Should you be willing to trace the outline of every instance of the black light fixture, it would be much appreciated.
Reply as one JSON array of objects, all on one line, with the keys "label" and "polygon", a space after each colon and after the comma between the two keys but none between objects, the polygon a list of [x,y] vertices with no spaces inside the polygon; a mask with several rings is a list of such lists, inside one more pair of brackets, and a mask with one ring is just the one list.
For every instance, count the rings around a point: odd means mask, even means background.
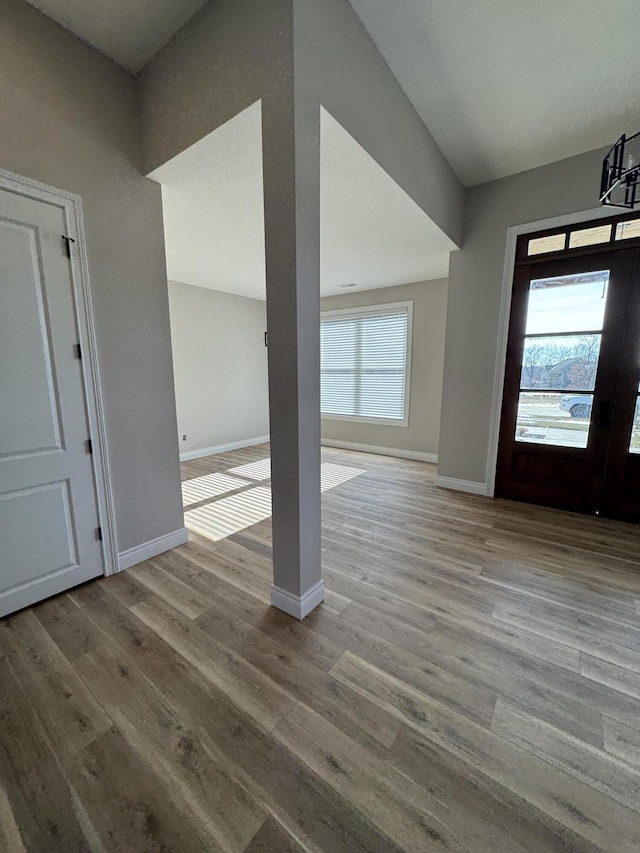
[{"label": "black light fixture", "polygon": [[628,137],[624,134],[617,140],[605,157],[603,162],[600,192],[600,204],[632,209],[640,202],[640,194],[638,190],[640,183],[640,132]]}]

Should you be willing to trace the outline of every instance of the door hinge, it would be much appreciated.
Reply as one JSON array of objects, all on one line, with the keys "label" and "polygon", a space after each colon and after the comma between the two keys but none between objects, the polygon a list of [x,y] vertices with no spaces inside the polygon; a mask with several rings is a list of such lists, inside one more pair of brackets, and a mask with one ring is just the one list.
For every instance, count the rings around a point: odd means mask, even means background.
[{"label": "door hinge", "polygon": [[76,359],[82,359],[82,354],[81,345],[82,344],[78,343],[73,345],[74,355]]},{"label": "door hinge", "polygon": [[89,454],[93,454],[92,440],[91,439],[87,439],[85,443],[86,453]]},{"label": "door hinge", "polygon": [[95,532],[96,540],[99,541],[103,541],[103,539],[102,530],[100,526],[96,528]]},{"label": "door hinge", "polygon": [[74,238],[64,235],[63,234],[61,238],[64,243],[66,256],[71,259],[71,244],[76,242]]}]

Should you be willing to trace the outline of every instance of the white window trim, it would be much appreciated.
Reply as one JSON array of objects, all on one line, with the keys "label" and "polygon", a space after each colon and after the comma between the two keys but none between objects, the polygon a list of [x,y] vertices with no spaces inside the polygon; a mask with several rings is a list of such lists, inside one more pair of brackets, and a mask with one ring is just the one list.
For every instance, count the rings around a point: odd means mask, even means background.
[{"label": "white window trim", "polygon": [[320,413],[322,420],[340,421],[408,428],[410,411],[410,400],[413,315],[413,300],[401,302],[387,303],[332,310],[321,312],[321,320],[358,315],[371,316],[377,314],[384,314],[399,310],[407,309],[407,343],[405,369],[404,410],[404,419],[386,418],[374,418],[362,416],[329,414]]}]

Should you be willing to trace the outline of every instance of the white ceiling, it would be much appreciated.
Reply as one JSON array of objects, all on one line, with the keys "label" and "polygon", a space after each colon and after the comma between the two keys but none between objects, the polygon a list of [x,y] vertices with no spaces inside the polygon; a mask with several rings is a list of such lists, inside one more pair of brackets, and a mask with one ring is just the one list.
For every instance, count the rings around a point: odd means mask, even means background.
[{"label": "white ceiling", "polygon": [[[471,186],[610,144],[624,131],[633,133],[640,125],[640,80],[638,57],[640,0],[392,0],[349,0],[463,184]],[[137,73],[203,5],[207,0],[28,0],[32,4],[133,73]]]},{"label": "white ceiling", "polygon": [[640,2],[634,0],[396,0],[349,0],[406,93],[464,185],[471,186],[611,144],[623,132],[636,132],[640,123],[640,65],[637,40],[640,29]]},{"label": "white ceiling", "polygon": [[[168,276],[173,280],[261,299],[265,298],[264,231],[260,102],[256,103],[150,175],[162,184]],[[339,285],[356,283],[361,290],[446,277],[448,273],[448,253],[456,247],[447,237],[324,109],[321,124],[321,294],[327,295],[345,292]]]},{"label": "white ceiling", "polygon": [[137,74],[182,27],[206,4],[207,0],[28,0],[29,3],[131,72]]}]

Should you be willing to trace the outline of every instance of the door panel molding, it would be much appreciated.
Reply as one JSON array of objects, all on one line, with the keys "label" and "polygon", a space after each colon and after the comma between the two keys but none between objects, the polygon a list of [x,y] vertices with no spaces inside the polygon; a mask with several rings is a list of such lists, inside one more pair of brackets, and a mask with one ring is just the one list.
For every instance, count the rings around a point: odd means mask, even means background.
[{"label": "door panel molding", "polygon": [[[37,537],[37,528],[40,523],[40,517],[31,518],[31,529],[21,542],[23,548],[22,559],[32,566],[41,566],[43,571],[32,576],[26,581],[19,577],[12,580],[9,575],[9,583],[0,594],[0,599],[9,597],[22,588],[40,584],[43,579],[50,578],[78,567],[78,539],[72,511],[72,498],[69,480],[62,480],[3,493],[0,497],[0,506],[4,505],[5,514],[8,508],[8,518],[0,518],[0,558],[3,554],[3,545],[10,539],[9,534],[12,524],[19,524],[19,515],[25,511],[19,508],[13,510],[11,503],[26,498],[40,497],[41,503],[48,502],[48,509],[57,515],[57,528],[46,537],[46,554]],[[59,564],[51,567],[50,561],[57,553]],[[4,566],[4,559],[0,559],[0,563]]]},{"label": "door panel molding", "polygon": [[516,250],[517,240],[520,235],[559,228],[568,225],[574,225],[598,219],[610,219],[612,215],[611,209],[600,207],[508,227],[506,233],[503,273],[494,375],[486,475],[486,495],[494,496],[495,490],[505,370],[513,285],[516,262]]},{"label": "door panel molding", "polygon": [[[64,213],[68,237],[73,237],[70,259],[74,307],[82,352],[81,369],[88,413],[89,431],[93,449],[92,460],[97,496],[98,513],[102,530],[102,548],[106,576],[118,571],[118,555],[112,486],[107,444],[101,380],[99,367],[82,205],[81,198],[77,195],[41,183],[32,179],[0,169],[0,189],[60,208]],[[52,594],[58,590],[59,577],[57,583],[52,580]]]},{"label": "door panel molding", "polygon": [[[55,375],[52,342],[43,271],[44,266],[41,251],[39,227],[14,221],[3,216],[0,220],[0,251],[13,251],[19,239],[24,239],[28,245],[31,256],[33,275],[33,288],[21,290],[26,307],[29,302],[36,307],[37,325],[42,358],[33,370],[33,380],[36,372],[41,375],[43,391],[46,387],[49,402],[48,411],[49,416],[48,423],[42,411],[38,417],[32,418],[42,431],[39,436],[31,436],[31,441],[22,433],[21,440],[28,443],[19,449],[14,448],[18,436],[9,434],[0,434],[0,460],[11,458],[16,459],[64,450],[63,429],[60,411],[60,404],[58,386]],[[10,341],[10,347],[29,347],[28,337],[23,335],[24,330],[16,327],[12,333],[17,336]],[[2,448],[5,443],[14,449],[4,452]],[[3,242],[4,237],[8,237],[8,244]]]}]

